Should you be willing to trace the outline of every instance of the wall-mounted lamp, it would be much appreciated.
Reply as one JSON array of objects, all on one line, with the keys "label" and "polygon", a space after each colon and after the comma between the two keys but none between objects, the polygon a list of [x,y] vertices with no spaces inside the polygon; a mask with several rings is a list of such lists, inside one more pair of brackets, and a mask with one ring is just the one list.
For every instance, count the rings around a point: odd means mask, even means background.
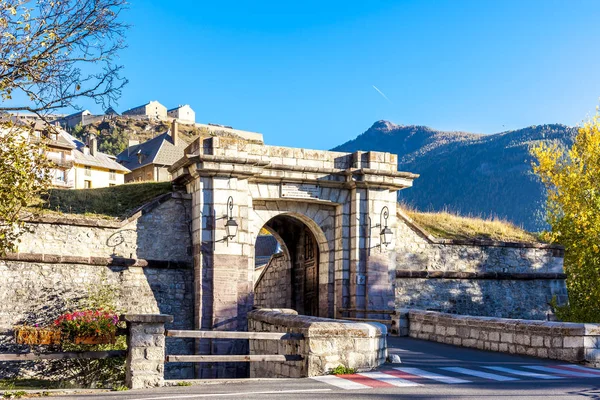
[{"label": "wall-mounted lamp", "polygon": [[226,237],[223,239],[227,240],[231,239],[237,235],[238,228],[238,224],[233,218],[233,199],[231,196],[228,198],[227,205],[228,209],[227,214],[227,221],[225,225],[226,233]]},{"label": "wall-mounted lamp", "polygon": [[393,232],[388,226],[387,222],[389,215],[389,210],[387,206],[384,206],[381,211],[380,216],[380,223],[373,226],[371,223],[371,219],[370,216],[367,216],[368,220],[368,229],[367,227],[368,235],[368,239],[369,243],[366,248],[370,249],[370,241],[371,233],[373,228],[380,228],[379,234],[380,236],[380,244],[374,247],[380,247],[381,250],[383,245],[387,247],[392,242],[393,236]]},{"label": "wall-mounted lamp", "polygon": [[387,206],[383,206],[380,216],[380,227],[383,227],[380,233],[381,239],[381,244],[385,245],[386,247],[390,244],[392,240],[393,234],[392,230],[388,226],[387,222],[389,215],[389,211]]}]

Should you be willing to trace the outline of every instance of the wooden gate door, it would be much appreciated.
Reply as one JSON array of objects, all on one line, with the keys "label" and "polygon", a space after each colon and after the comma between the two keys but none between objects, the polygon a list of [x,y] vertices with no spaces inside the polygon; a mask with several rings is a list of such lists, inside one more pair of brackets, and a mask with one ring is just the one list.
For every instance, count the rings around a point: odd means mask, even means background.
[{"label": "wooden gate door", "polygon": [[312,233],[305,227],[304,238],[304,269],[305,273],[304,296],[304,311],[306,315],[314,316],[318,316],[318,249],[316,241]]}]

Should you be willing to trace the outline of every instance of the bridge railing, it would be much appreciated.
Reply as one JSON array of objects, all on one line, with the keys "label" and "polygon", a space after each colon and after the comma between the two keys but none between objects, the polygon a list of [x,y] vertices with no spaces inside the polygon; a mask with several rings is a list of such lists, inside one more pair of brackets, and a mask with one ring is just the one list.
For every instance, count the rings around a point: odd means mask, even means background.
[{"label": "bridge railing", "polygon": [[[219,339],[238,340],[242,339],[253,340],[275,340],[298,341],[304,339],[304,335],[292,333],[256,332],[218,331],[186,330],[166,330],[166,337],[183,338],[206,339]],[[300,355],[293,355],[271,354],[251,355],[170,355],[166,356],[166,362],[189,362],[193,363],[204,362],[271,362],[300,361],[304,358]]]}]

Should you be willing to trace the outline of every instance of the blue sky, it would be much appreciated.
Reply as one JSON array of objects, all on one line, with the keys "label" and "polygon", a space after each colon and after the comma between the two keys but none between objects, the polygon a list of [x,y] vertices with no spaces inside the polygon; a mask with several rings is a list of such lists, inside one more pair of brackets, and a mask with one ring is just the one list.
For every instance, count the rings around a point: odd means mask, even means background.
[{"label": "blue sky", "polygon": [[[218,123],[263,133],[268,144],[327,149],[353,138],[381,118],[400,124],[427,125],[437,129],[492,133],[543,123],[576,124],[593,112],[600,96],[600,54],[598,47],[600,36],[600,4],[596,1],[564,0],[492,1],[311,1],[193,1],[131,0],[131,8],[123,16],[132,26],[128,34],[128,48],[120,55],[129,82],[116,109],[123,110],[151,100],[158,100],[168,107],[188,103],[195,109],[198,122]],[[374,85],[386,94],[388,101],[375,90]]]}]

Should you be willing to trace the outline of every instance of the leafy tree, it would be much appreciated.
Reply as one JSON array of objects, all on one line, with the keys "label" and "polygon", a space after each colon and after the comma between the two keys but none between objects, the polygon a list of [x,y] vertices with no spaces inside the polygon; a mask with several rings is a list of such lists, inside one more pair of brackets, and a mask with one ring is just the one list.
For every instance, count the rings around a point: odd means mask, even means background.
[{"label": "leafy tree", "polygon": [[28,127],[22,128],[10,121],[2,121],[0,125],[0,255],[13,251],[18,242],[18,238],[25,228],[24,222],[18,218],[22,209],[47,188],[50,180],[49,171],[49,162],[44,154],[42,140],[34,140],[30,137]]},{"label": "leafy tree", "polygon": [[99,150],[102,152],[113,155],[117,155],[118,154],[127,148],[128,142],[128,138],[122,129],[117,127],[113,127],[111,131],[110,135],[106,135],[102,137],[102,141],[99,142]]},{"label": "leafy tree", "polygon": [[71,133],[73,137],[77,138],[78,139],[83,140],[85,139],[84,134],[84,129],[80,122],[73,129]]},{"label": "leafy tree", "polygon": [[565,261],[565,270],[567,274],[567,285],[569,292],[569,306],[556,308],[559,318],[582,322],[600,322],[600,129],[600,113],[580,127],[572,147],[568,150],[555,143],[541,143],[531,150],[536,161],[533,166],[534,172],[540,177],[548,192],[547,205],[547,218],[552,230],[546,233],[547,240],[563,244],[566,250]]}]

